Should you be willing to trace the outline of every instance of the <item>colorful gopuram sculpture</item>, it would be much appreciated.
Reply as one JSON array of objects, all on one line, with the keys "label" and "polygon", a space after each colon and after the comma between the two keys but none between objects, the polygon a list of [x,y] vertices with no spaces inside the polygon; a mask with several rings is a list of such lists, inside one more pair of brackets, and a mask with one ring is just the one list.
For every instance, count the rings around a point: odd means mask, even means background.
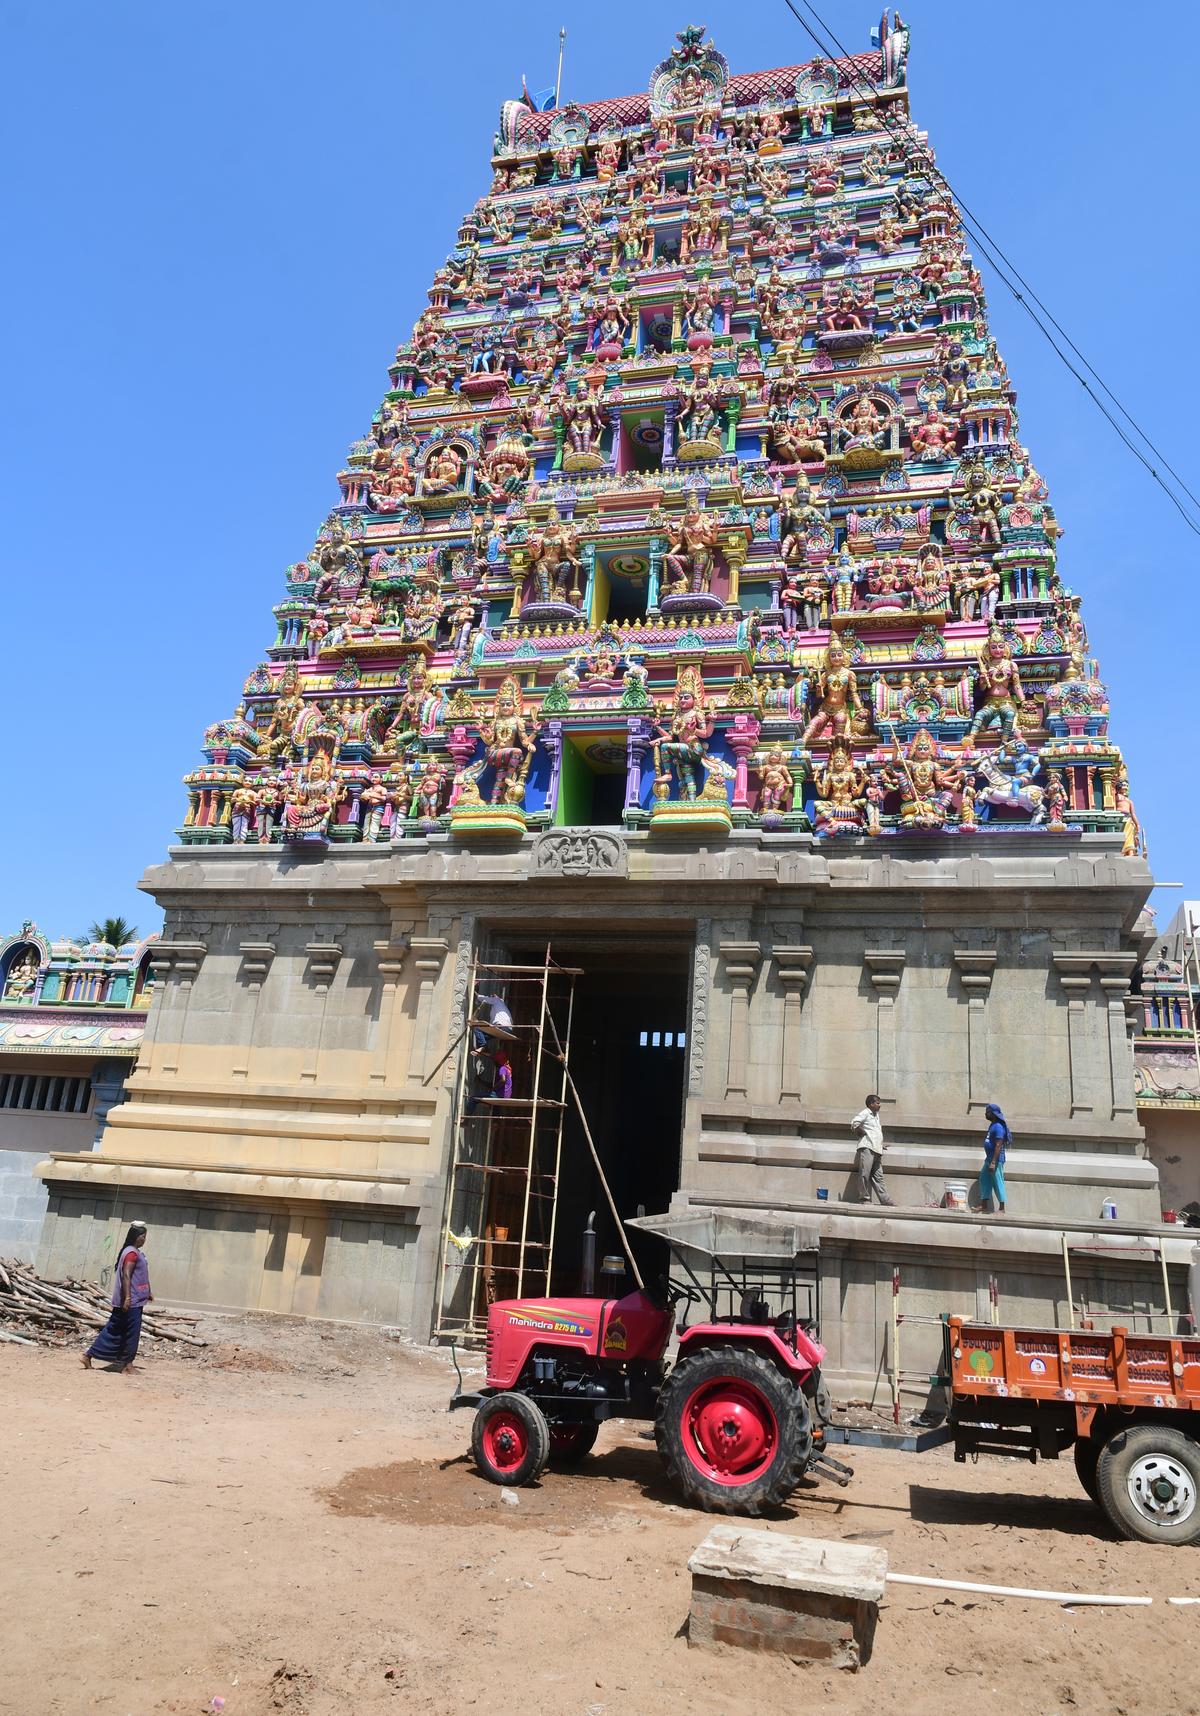
[{"label": "colorful gopuram sculpture", "polygon": [[[640,95],[537,112],[520,100],[503,105],[487,194],[477,202],[390,367],[390,388],[338,476],[338,496],[310,553],[287,569],[275,637],[232,718],[207,730],[203,765],[189,775],[185,842],[386,844],[443,829],[470,839],[596,819],[652,832],[717,823],[866,839],[1123,829],[1129,851],[1143,843],[1076,596],[1060,581],[1056,515],[1019,435],[1015,393],[988,329],[983,283],[927,143],[908,118],[908,32],[893,22],[877,52],[736,76],[701,29],[684,29]],[[624,794],[597,788],[623,767]]]}]

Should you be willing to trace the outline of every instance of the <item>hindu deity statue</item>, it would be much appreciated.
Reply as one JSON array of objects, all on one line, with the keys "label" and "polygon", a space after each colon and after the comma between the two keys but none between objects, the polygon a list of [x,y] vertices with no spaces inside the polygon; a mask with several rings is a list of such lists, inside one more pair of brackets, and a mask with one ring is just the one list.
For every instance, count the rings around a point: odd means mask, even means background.
[{"label": "hindu deity statue", "polygon": [[520,684],[514,676],[509,675],[503,681],[498,691],[493,713],[480,724],[480,735],[484,742],[487,762],[494,771],[491,802],[495,804],[521,802],[536,745],[537,725],[536,718],[525,719]]},{"label": "hindu deity statue", "polygon": [[601,304],[597,316],[591,344],[603,357],[620,356],[629,334],[631,326],[629,314],[620,297],[615,293],[610,291]]},{"label": "hindu deity statue", "polygon": [[840,420],[844,435],[843,447],[845,451],[857,449],[877,450],[882,447],[887,421],[876,404],[865,394],[856,399],[852,409]]},{"label": "hindu deity statue", "polygon": [[416,480],[406,451],[399,448],[378,451],[373,459],[369,488],[372,509],[380,514],[398,511],[415,492]]},{"label": "hindu deity statue", "polygon": [[795,778],[787,765],[784,750],[776,746],[769,749],[755,765],[760,781],[758,808],[760,812],[783,812],[790,809]]},{"label": "hindu deity statue", "polygon": [[894,209],[885,209],[881,214],[873,235],[879,255],[890,256],[903,243],[904,229],[896,214]]},{"label": "hindu deity statue", "polygon": [[1063,775],[1060,770],[1051,770],[1048,775],[1046,786],[1044,790],[1047,815],[1047,828],[1056,832],[1066,830],[1066,812],[1068,808],[1068,797]]},{"label": "hindu deity statue", "polygon": [[452,445],[443,445],[433,449],[425,463],[421,486],[424,495],[441,495],[461,491],[464,485],[465,471],[465,462],[461,453]]},{"label": "hindu deity statue", "polygon": [[652,743],[656,786],[667,790],[659,795],[668,797],[672,778],[678,783],[679,795],[693,802],[698,796],[700,770],[707,775],[708,745],[714,726],[714,717],[705,700],[703,685],[697,669],[685,668],[680,671],[675,698],[669,717],[664,712],[656,716],[655,725],[658,736]]},{"label": "hindu deity statue", "polygon": [[689,491],[684,514],[670,523],[667,528],[669,547],[662,563],[669,578],[664,587],[664,594],[668,596],[710,594],[718,522],[702,508],[698,493]]},{"label": "hindu deity statue", "polygon": [[825,649],[816,682],[819,701],[816,712],[803,734],[802,743],[806,748],[818,737],[828,734],[833,738],[849,738],[854,718],[865,714],[859,694],[856,677],[840,638],[834,635]]},{"label": "hindu deity statue", "polygon": [[710,344],[715,331],[717,308],[711,281],[705,276],[699,282],[685,303],[681,325],[688,338],[689,346],[695,347],[701,343]]},{"label": "hindu deity statue", "polygon": [[302,699],[297,671],[293,662],[289,663],[280,682],[279,691],[265,730],[259,740],[259,755],[267,759],[286,753],[291,747],[295,723],[302,709]]},{"label": "hindu deity statue", "polygon": [[965,504],[972,515],[980,542],[999,546],[1002,540],[999,515],[1003,495],[994,484],[986,467],[982,463],[969,466],[965,471]]},{"label": "hindu deity statue", "polygon": [[935,828],[944,825],[950,808],[953,794],[961,792],[964,778],[961,768],[939,761],[937,749],[927,728],[919,728],[904,752],[893,732],[891,762],[880,770],[881,779],[888,789],[900,791],[900,824],[907,828]]},{"label": "hindu deity statue", "polygon": [[408,817],[434,823],[440,814],[447,779],[445,766],[433,756],[426,755],[413,788],[411,801]]},{"label": "hindu deity statue", "polygon": [[3,999],[13,1001],[27,1001],[33,997],[41,969],[39,956],[33,948],[29,948],[11,963],[5,982]]},{"label": "hindu deity statue", "polygon": [[381,838],[384,814],[389,801],[389,791],[381,771],[373,770],[366,785],[362,788],[359,801],[362,811],[362,830],[361,837],[364,843],[374,843]]},{"label": "hindu deity statue", "polygon": [[540,603],[559,602],[578,608],[581,598],[582,572],[581,554],[577,531],[573,524],[554,514],[541,532],[534,533],[529,542],[529,553],[534,575],[535,600]]},{"label": "hindu deity statue", "polygon": [[720,455],[720,419],[722,396],[719,384],[713,380],[709,366],[697,363],[693,380],[683,389],[678,417],[680,435],[679,458],[715,457]]},{"label": "hindu deity statue", "polygon": [[595,161],[598,181],[602,184],[606,184],[615,178],[620,166],[621,156],[621,142],[613,137],[603,137],[595,148]]},{"label": "hindu deity statue", "polygon": [[314,600],[320,603],[328,600],[337,591],[352,588],[355,592],[361,585],[363,574],[360,552],[350,539],[343,518],[334,515],[309,559],[309,564],[316,567]]},{"label": "hindu deity statue", "polygon": [[923,463],[954,458],[956,451],[957,430],[932,402],[926,409],[924,416],[912,429],[910,439],[915,454]]},{"label": "hindu deity statue", "polygon": [[495,447],[483,462],[478,483],[478,493],[489,499],[506,498],[517,493],[527,481],[531,468],[531,456],[514,422],[502,432]]},{"label": "hindu deity statue", "polygon": [[855,763],[852,747],[848,738],[839,734],[833,738],[825,768],[815,778],[817,793],[813,806],[815,831],[821,835],[855,834],[862,830],[868,780],[867,771]]},{"label": "hindu deity statue", "polygon": [[258,791],[243,783],[235,789],[230,800],[231,822],[231,834],[233,843],[242,844],[247,841],[253,830],[255,815],[259,801]]},{"label": "hindu deity statue", "polygon": [[1141,856],[1148,859],[1148,848],[1143,830],[1130,797],[1128,772],[1122,765],[1117,778],[1115,796],[1115,807],[1123,818],[1123,835],[1122,856]]},{"label": "hindu deity statue", "polygon": [[333,779],[331,760],[325,751],[318,751],[308,764],[287,782],[284,793],[283,814],[284,841],[316,840],[325,836],[337,805],[345,795],[345,787]]},{"label": "hindu deity statue", "polygon": [[565,469],[598,469],[603,463],[603,455],[598,445],[606,422],[602,378],[589,371],[574,395],[560,394],[557,407],[558,415],[564,426],[566,450],[563,462]]},{"label": "hindu deity statue", "polygon": [[1000,577],[987,562],[968,561],[956,570],[954,581],[959,617],[965,620],[982,619],[989,624],[994,616],[999,597]]},{"label": "hindu deity statue", "polygon": [[803,557],[810,529],[822,521],[822,513],[812,502],[812,489],[807,475],[800,469],[791,490],[781,496],[779,511],[779,528],[781,543],[781,557],[786,564]]},{"label": "hindu deity statue", "polygon": [[1002,740],[1006,741],[1012,736],[1018,711],[1025,701],[1017,666],[1003,632],[993,626],[979,655],[976,683],[983,693],[983,699],[973,721],[969,735],[972,739],[983,731],[998,727]]},{"label": "hindu deity statue", "polygon": [[918,611],[926,613],[945,612],[949,605],[950,593],[950,574],[944,562],[941,546],[936,542],[924,544],[918,555],[917,569],[912,579],[913,604]]},{"label": "hindu deity statue", "polygon": [[779,601],[784,618],[784,631],[789,632],[802,628],[808,631],[818,630],[822,622],[822,611],[827,591],[826,575],[817,568],[792,568],[786,571],[780,590]]},{"label": "hindu deity statue", "polygon": [[995,807],[1029,812],[1031,826],[1041,825],[1046,819],[1045,792],[1034,780],[1040,769],[1039,759],[1021,739],[1007,739],[995,752],[983,752],[975,760],[976,791],[974,800],[979,807],[979,820],[986,823],[991,820]]}]

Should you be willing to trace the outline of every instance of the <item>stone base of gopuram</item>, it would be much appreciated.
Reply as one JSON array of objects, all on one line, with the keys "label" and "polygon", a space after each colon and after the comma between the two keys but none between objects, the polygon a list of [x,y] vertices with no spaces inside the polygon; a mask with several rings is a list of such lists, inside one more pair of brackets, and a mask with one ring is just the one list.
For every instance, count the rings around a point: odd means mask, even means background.
[{"label": "stone base of gopuram", "polygon": [[[1148,941],[1139,918],[1152,881],[1107,835],[961,834],[948,852],[945,838],[815,843],[808,834],[678,829],[671,840],[609,826],[516,833],[494,845],[434,833],[402,843],[293,852],[263,846],[179,847],[144,879],[167,915],[143,1053],[94,1154],[52,1156],[39,1166],[50,1200],[39,1257],[50,1274],[98,1274],[130,1215],[150,1223],[159,1297],[384,1322],[429,1337],[440,1276],[459,1051],[438,1065],[462,1030],[473,957],[555,958],[580,970],[571,1066],[624,1214],[697,1204],[820,1216],[820,1318],[833,1374],[866,1382],[878,1375],[894,1265],[900,1265],[903,1308],[913,1315],[985,1311],[994,1276],[1005,1321],[1064,1322],[1063,1231],[1081,1244],[1157,1241],[1160,1188],[1136,1115],[1124,996]],[[1072,1259],[1076,1305],[1160,1309],[1161,1273],[1151,1255],[1085,1252]],[[582,1142],[566,1131],[555,1291],[575,1288],[582,1220],[597,1203]],[[949,1195],[977,1202],[987,1102],[999,1102],[1012,1128],[1006,1217],[939,1208]],[[881,1095],[891,1209],[858,1207],[851,1119],[871,1091]],[[903,1368],[936,1369],[937,1331],[904,1330]],[[1171,1287],[1179,1309],[1187,1242],[1170,1229]]]}]

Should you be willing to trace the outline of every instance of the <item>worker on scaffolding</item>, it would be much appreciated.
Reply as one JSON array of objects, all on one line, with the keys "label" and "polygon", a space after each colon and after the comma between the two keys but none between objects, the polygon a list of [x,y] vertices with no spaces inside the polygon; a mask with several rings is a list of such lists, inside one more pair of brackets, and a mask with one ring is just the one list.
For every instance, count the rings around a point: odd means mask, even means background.
[{"label": "worker on scaffolding", "polygon": [[470,1087],[465,1106],[465,1113],[472,1114],[480,1100],[486,1097],[512,1098],[512,1065],[507,1044],[493,1033],[512,1033],[512,1013],[502,995],[476,993],[474,1000],[476,1022],[472,1030]]}]

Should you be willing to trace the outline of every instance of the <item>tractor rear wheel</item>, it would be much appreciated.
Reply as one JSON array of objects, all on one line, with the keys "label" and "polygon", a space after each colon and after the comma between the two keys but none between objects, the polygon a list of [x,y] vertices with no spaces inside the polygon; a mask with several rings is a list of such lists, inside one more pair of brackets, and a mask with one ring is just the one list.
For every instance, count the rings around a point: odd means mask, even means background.
[{"label": "tractor rear wheel", "polygon": [[476,1413],[471,1436],[471,1452],[480,1474],[495,1484],[519,1487],[535,1481],[544,1471],[550,1452],[550,1429],[539,1405],[519,1393],[505,1392],[485,1399]]},{"label": "tractor rear wheel", "polygon": [[590,1453],[598,1437],[599,1423],[554,1424],[550,1429],[550,1462],[559,1465],[568,1465],[578,1463]]},{"label": "tractor rear wheel", "polygon": [[1178,1430],[1150,1422],[1119,1431],[1102,1448],[1096,1469],[1100,1504],[1110,1522],[1122,1537],[1175,1545],[1200,1543],[1200,1442]]},{"label": "tractor rear wheel", "polygon": [[796,1487],[812,1449],[811,1421],[806,1397],[765,1358],[744,1348],[707,1348],[675,1365],[660,1397],[655,1429],[657,1446],[672,1479],[688,1501],[707,1511],[755,1515],[784,1501]]}]

